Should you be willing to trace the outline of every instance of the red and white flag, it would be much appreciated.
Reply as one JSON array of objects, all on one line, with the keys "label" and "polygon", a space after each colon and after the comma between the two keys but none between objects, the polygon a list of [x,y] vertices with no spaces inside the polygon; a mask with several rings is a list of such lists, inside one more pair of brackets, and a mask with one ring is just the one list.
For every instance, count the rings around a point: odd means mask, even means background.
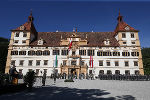
[{"label": "red and white flag", "polygon": [[93,68],[93,58],[94,57],[90,56],[90,67]]},{"label": "red and white flag", "polygon": [[72,44],[72,39],[70,38],[69,48],[69,52],[70,51]]}]

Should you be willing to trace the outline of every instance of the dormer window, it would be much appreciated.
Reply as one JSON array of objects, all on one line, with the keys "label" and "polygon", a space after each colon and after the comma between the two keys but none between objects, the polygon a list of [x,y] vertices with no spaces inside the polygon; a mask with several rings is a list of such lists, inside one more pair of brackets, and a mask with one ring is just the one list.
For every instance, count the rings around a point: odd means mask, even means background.
[{"label": "dormer window", "polygon": [[25,30],[25,28],[22,24],[22,26],[20,26],[20,30]]},{"label": "dormer window", "polygon": [[129,26],[127,26],[126,25],[125,30],[130,30]]},{"label": "dormer window", "polygon": [[43,39],[39,39],[41,40],[38,40],[38,45],[43,45],[44,43]]},{"label": "dormer window", "polygon": [[110,45],[110,40],[108,39],[107,38],[104,42],[105,45]]}]

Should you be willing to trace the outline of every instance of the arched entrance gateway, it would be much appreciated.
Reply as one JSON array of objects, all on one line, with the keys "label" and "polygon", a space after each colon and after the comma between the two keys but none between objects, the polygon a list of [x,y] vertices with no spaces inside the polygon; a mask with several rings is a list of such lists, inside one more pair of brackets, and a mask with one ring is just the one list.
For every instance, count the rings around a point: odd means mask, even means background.
[{"label": "arched entrance gateway", "polygon": [[[67,48],[69,47],[68,51],[66,48],[67,54],[67,59],[63,60],[63,63],[61,65],[61,74],[66,73],[67,77],[68,76],[78,77],[78,79],[80,75],[83,76],[81,75],[86,75],[87,73],[87,64],[84,63],[84,59],[83,61],[82,58],[79,54],[77,50],[78,48],[80,51],[80,46],[83,45],[87,45],[87,40],[82,40],[76,33],[77,32],[72,33],[72,35],[66,39],[61,39],[61,45],[64,46],[64,45],[68,47]],[[84,50],[81,52],[84,53]]]}]

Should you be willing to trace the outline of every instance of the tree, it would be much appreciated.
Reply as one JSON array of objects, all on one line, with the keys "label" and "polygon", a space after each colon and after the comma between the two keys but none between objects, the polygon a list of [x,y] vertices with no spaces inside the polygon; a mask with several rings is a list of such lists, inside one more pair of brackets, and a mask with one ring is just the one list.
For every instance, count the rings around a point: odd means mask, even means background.
[{"label": "tree", "polygon": [[24,77],[24,82],[28,87],[29,91],[31,91],[34,84],[36,80],[35,76],[35,72],[33,71],[29,71],[29,73],[28,71]]},{"label": "tree", "polygon": [[7,39],[0,37],[0,49],[1,47],[0,52],[0,72],[3,73],[5,72],[6,61],[7,59],[8,47],[8,43],[9,45],[8,39]]},{"label": "tree", "polygon": [[143,62],[144,74],[146,75],[150,75],[150,48],[142,48],[142,56]]}]

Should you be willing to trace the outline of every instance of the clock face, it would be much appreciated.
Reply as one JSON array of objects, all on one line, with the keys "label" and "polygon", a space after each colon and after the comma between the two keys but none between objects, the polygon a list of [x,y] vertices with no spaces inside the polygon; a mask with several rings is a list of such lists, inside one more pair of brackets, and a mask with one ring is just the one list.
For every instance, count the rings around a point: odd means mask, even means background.
[{"label": "clock face", "polygon": [[23,26],[24,25],[20,26],[20,30],[24,30],[26,28]]},{"label": "clock face", "polygon": [[127,26],[126,25],[125,30],[130,30],[129,26]]}]

